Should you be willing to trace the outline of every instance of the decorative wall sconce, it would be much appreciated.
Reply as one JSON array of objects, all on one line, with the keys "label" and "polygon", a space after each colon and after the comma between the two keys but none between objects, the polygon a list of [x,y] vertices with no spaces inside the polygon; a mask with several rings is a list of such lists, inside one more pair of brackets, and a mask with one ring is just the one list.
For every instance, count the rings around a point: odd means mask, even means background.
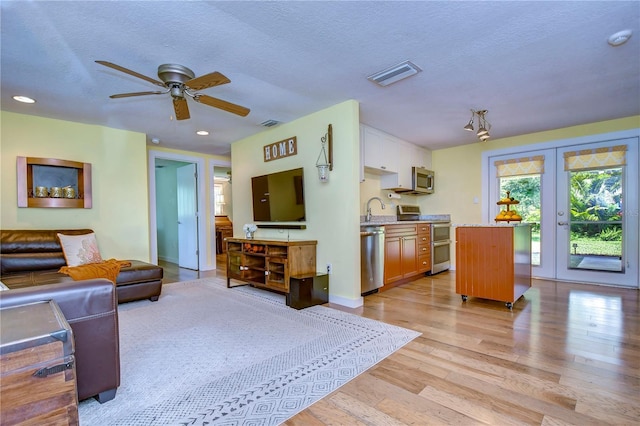
[{"label": "decorative wall sconce", "polygon": [[327,133],[321,139],[322,146],[321,151],[316,162],[316,166],[318,169],[318,174],[320,182],[328,182],[329,176],[329,171],[333,170],[332,139],[332,126],[333,125],[329,124]]},{"label": "decorative wall sconce", "polygon": [[478,110],[478,111],[471,109],[472,114],[468,124],[464,128],[465,130],[470,131],[474,131],[474,118],[478,117],[477,118],[478,130],[476,134],[479,140],[483,142],[490,138],[489,130],[491,129],[491,124],[486,120],[485,115],[489,112],[486,110]]}]

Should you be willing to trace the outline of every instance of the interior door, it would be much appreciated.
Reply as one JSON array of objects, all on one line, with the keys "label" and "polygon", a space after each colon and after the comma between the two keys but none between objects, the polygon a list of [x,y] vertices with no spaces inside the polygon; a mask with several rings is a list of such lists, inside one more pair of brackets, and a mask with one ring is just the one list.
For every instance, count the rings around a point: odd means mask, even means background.
[{"label": "interior door", "polygon": [[638,177],[637,162],[638,148],[637,139],[626,139],[574,146],[558,149],[557,156],[556,228],[557,278],[563,280],[637,287],[638,235]]},{"label": "interior door", "polygon": [[190,164],[185,166],[177,168],[177,199],[178,221],[178,261],[180,267],[196,270],[199,270],[198,257],[198,225],[197,194],[196,190],[197,186],[197,173],[196,164]]}]

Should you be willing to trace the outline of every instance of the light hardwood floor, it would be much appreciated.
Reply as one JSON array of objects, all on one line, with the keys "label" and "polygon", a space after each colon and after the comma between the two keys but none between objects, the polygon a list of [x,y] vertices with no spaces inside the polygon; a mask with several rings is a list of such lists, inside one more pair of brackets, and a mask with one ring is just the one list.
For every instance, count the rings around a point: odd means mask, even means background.
[{"label": "light hardwood floor", "polygon": [[[421,332],[421,336],[326,397],[287,421],[284,425],[437,425],[441,424],[542,425],[635,425],[640,423],[640,294],[638,290],[534,280],[532,288],[509,311],[503,303],[473,298],[464,303],[455,292],[455,273],[446,272],[432,277],[427,277],[366,297],[363,308],[349,309],[336,305],[331,307]],[[201,273],[165,267],[166,282],[197,278]],[[207,272],[203,276],[226,276],[222,270]]]}]

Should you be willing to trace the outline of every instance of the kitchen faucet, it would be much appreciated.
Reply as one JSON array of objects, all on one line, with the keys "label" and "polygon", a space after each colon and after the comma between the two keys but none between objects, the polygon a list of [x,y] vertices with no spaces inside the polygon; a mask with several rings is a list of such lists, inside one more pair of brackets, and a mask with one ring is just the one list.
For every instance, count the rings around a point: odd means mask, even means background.
[{"label": "kitchen faucet", "polygon": [[382,199],[378,197],[372,197],[367,201],[366,208],[366,217],[365,221],[368,222],[371,220],[371,211],[370,202],[375,199],[379,201],[381,205],[382,209],[385,209],[385,205]]}]

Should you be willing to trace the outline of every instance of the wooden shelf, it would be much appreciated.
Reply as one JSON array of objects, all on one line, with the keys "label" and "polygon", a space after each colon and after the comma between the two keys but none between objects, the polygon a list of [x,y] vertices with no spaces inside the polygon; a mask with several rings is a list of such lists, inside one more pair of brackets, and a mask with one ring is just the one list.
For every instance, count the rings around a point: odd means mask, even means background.
[{"label": "wooden shelf", "polygon": [[238,280],[256,286],[288,294],[290,289],[290,277],[294,275],[315,273],[316,267],[316,249],[317,241],[252,240],[239,238],[227,238],[227,286],[230,287],[230,279]]},{"label": "wooden shelf", "polygon": [[[37,208],[92,208],[91,164],[65,160],[47,158],[25,157],[18,156],[16,161],[17,173],[17,199],[18,207]],[[34,196],[36,186],[53,187],[70,187],[75,190],[76,198],[39,197]]]}]

